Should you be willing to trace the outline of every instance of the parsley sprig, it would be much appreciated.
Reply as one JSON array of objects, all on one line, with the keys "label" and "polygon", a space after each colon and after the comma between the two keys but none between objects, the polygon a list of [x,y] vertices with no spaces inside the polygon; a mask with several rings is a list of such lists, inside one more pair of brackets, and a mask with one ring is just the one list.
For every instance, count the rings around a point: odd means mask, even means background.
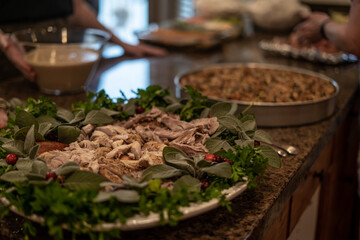
[{"label": "parsley sprig", "polygon": [[165,89],[164,89],[158,85],[152,85],[144,89],[138,89],[138,91],[133,93],[137,94],[136,101],[136,105],[139,106],[143,107],[145,111],[150,110],[153,106],[162,107],[166,107],[170,104],[164,99],[168,96],[170,96],[170,94],[169,90]]},{"label": "parsley sprig", "polygon": [[212,105],[207,99],[207,97],[202,95],[197,91],[190,86],[185,86],[185,90],[190,97],[189,101],[188,99],[185,105],[180,112],[180,118],[185,121],[190,121],[194,119],[199,118],[203,110],[211,106]]},{"label": "parsley sprig", "polygon": [[263,176],[268,165],[268,159],[264,156],[260,154],[260,147],[252,147],[248,146],[244,147],[238,146],[234,146],[235,152],[231,149],[227,151],[224,155],[225,158],[230,160],[233,164],[231,165],[233,172],[232,178],[233,182],[237,182],[244,179],[246,177],[248,181],[248,188],[253,189],[258,186],[257,177],[258,176],[262,177]]},{"label": "parsley sprig", "polygon": [[46,115],[48,116],[55,117],[56,116],[57,108],[55,103],[50,99],[43,96],[40,96],[38,100],[32,98],[28,98],[23,107],[17,106],[17,111],[21,109],[31,114],[35,117],[38,117],[42,115]]},{"label": "parsley sprig", "polygon": [[96,93],[90,92],[87,93],[87,97],[86,101],[80,101],[76,103],[72,104],[72,111],[75,112],[84,111],[85,113],[86,114],[92,110],[99,110],[102,108],[106,108],[112,110],[118,110],[119,105],[125,101],[125,99],[123,98],[119,98],[118,97],[117,102],[115,102],[106,94],[104,90],[100,91]]}]

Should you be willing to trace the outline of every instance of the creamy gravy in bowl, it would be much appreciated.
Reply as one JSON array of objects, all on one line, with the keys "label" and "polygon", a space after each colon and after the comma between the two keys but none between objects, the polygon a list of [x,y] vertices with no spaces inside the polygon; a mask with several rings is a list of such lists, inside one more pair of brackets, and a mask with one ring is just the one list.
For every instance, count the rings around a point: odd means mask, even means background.
[{"label": "creamy gravy in bowl", "polygon": [[48,46],[44,47],[39,47],[27,53],[24,60],[33,68],[36,73],[36,81],[41,91],[48,94],[53,94],[57,95],[65,93],[73,93],[83,91],[86,82],[94,66],[100,58],[100,52],[92,49],[76,47],[77,46]]}]

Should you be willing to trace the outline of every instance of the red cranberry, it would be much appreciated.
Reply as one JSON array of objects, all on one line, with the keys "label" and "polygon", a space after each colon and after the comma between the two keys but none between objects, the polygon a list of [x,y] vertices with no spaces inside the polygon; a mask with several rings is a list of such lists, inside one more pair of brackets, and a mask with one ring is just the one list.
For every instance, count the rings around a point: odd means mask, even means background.
[{"label": "red cranberry", "polygon": [[230,160],[229,159],[225,159],[222,161],[227,162],[231,165],[232,164]]},{"label": "red cranberry", "polygon": [[54,172],[49,172],[46,174],[46,178],[45,176],[46,180],[52,179],[55,180],[57,179],[57,174]]},{"label": "red cranberry", "polygon": [[18,159],[18,156],[15,154],[8,154],[6,157],[6,162],[11,165],[15,165]]},{"label": "red cranberry", "polygon": [[224,161],[224,160],[225,159],[220,156],[216,156],[216,160],[214,160],[218,163],[220,163]]},{"label": "red cranberry", "polygon": [[201,180],[201,187],[204,191],[205,190],[210,186],[210,182],[205,179]]},{"label": "red cranberry", "polygon": [[259,146],[260,144],[260,142],[255,140],[254,142],[254,146]]},{"label": "red cranberry", "polygon": [[140,114],[144,112],[145,110],[143,107],[139,106],[137,106],[135,110],[137,114]]},{"label": "red cranberry", "polygon": [[204,159],[208,161],[215,162],[216,160],[216,156],[213,154],[209,154],[205,155]]}]

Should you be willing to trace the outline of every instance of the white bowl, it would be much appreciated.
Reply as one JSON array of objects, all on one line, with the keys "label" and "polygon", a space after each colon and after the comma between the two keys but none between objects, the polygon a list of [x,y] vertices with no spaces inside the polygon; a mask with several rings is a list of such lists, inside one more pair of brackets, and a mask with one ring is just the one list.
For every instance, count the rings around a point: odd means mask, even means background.
[{"label": "white bowl", "polygon": [[64,28],[58,29],[53,27],[49,27],[45,29],[31,29],[15,32],[13,35],[23,46],[26,52],[24,59],[36,72],[36,82],[41,92],[48,94],[56,95],[74,93],[83,91],[87,81],[92,74],[96,69],[97,64],[101,58],[101,51],[104,44],[110,37],[110,34],[100,30],[92,29],[78,29]]}]

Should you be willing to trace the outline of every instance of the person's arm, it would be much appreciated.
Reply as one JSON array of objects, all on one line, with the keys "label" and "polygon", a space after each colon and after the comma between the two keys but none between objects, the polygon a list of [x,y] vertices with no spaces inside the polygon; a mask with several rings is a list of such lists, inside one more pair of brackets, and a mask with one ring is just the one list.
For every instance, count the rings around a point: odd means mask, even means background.
[{"label": "person's arm", "polygon": [[321,25],[323,28],[323,33],[327,39],[335,45],[339,49],[343,51],[348,52],[360,57],[360,28],[357,26],[360,22],[360,0],[353,0],[350,9],[349,20],[347,24],[342,24],[332,21],[328,15],[324,13],[314,13],[307,17],[307,20],[295,27],[294,32],[295,38],[297,42],[303,45],[319,41],[323,37],[321,33]]},{"label": "person's arm", "polygon": [[360,58],[360,30],[359,26],[360,20],[360,0],[353,0],[351,4],[349,19],[347,24],[340,24],[333,21],[328,22],[324,27],[324,32],[327,38],[338,48],[346,52],[352,53]]},{"label": "person's arm", "polygon": [[35,81],[35,73],[31,67],[24,61],[24,55],[25,53],[21,46],[15,41],[12,41],[9,34],[4,34],[0,28],[0,51],[2,51],[6,56],[14,65],[25,77],[31,81]]},{"label": "person's arm", "polygon": [[95,28],[103,30],[111,34],[111,38],[110,41],[114,43],[119,45],[124,48],[125,53],[133,55],[140,57],[147,55],[162,56],[166,55],[166,51],[164,49],[143,44],[135,45],[131,45],[123,42],[118,38],[108,29],[104,26],[98,21],[97,16],[93,9],[83,0],[73,0],[73,14],[68,17],[69,23],[82,27],[87,28]]}]

